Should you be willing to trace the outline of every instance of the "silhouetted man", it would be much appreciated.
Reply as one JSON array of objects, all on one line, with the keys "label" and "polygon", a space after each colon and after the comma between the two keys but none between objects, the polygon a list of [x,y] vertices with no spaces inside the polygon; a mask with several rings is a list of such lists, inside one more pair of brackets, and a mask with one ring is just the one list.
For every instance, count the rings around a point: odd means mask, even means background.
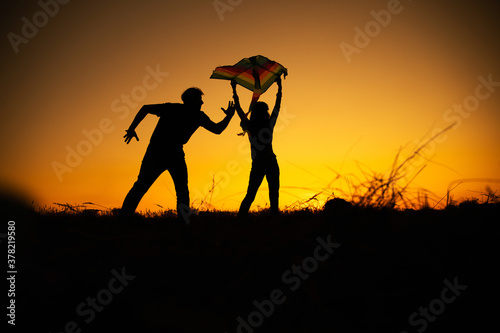
[{"label": "silhouetted man", "polygon": [[127,145],[134,137],[139,140],[135,130],[139,123],[144,119],[147,114],[154,114],[160,118],[152,135],[139,172],[138,178],[124,200],[121,210],[121,215],[133,215],[141,199],[153,183],[167,169],[173,180],[176,192],[178,217],[186,215],[189,211],[189,197],[187,169],[184,156],[183,146],[200,126],[216,134],[222,133],[228,125],[235,111],[233,102],[229,102],[227,110],[221,108],[227,116],[219,123],[214,123],[205,113],[201,111],[201,107],[204,103],[202,99],[203,92],[197,88],[189,88],[180,96],[184,104],[172,103],[145,105],[140,109],[126,133],[124,137]]}]

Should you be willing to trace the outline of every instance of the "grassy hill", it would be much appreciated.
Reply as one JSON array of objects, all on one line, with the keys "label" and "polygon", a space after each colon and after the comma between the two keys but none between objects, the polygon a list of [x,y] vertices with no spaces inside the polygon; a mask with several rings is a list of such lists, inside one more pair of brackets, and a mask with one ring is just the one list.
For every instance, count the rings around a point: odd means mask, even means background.
[{"label": "grassy hill", "polygon": [[428,332],[485,331],[497,315],[500,251],[498,244],[500,233],[500,204],[467,202],[441,210],[398,210],[382,208],[357,207],[339,199],[330,201],[320,210],[295,210],[273,218],[262,211],[240,221],[233,212],[201,212],[191,216],[189,226],[178,221],[173,211],[124,220],[112,212],[102,214],[95,211],[60,212],[54,211],[36,212],[5,204],[6,219],[16,219],[17,306],[17,328],[30,328],[40,332],[239,332]]}]

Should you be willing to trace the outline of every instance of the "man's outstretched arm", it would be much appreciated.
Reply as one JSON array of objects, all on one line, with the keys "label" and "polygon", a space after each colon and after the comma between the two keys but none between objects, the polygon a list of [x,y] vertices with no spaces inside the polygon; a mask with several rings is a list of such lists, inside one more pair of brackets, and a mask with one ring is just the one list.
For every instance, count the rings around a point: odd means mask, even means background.
[{"label": "man's outstretched arm", "polygon": [[221,134],[227,127],[235,112],[234,102],[229,102],[228,105],[227,109],[221,108],[224,112],[226,115],[224,119],[218,123],[214,123],[213,121],[209,120],[204,124],[202,124],[202,126],[211,132],[215,134]]},{"label": "man's outstretched arm", "polygon": [[156,114],[154,110],[156,105],[143,105],[136,115],[134,119],[129,127],[126,131],[126,135],[124,137],[127,144],[135,137],[138,142],[140,140],[139,139],[136,132],[135,131],[136,128],[140,123],[146,116],[147,114],[152,113]]}]

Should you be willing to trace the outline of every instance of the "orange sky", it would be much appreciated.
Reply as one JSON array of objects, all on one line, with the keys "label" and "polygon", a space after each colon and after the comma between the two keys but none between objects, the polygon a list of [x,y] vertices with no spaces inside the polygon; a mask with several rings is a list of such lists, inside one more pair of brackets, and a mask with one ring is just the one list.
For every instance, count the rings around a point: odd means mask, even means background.
[{"label": "orange sky", "polygon": [[[500,179],[500,55],[498,10],[493,1],[481,1],[459,6],[455,1],[350,1],[191,1],[75,1],[48,7],[53,17],[41,13],[42,7],[35,1],[3,9],[2,75],[1,152],[0,181],[4,190],[24,192],[38,206],[51,205],[55,202],[77,204],[89,201],[108,207],[119,207],[137,176],[142,158],[157,120],[150,114],[137,129],[140,141],[125,145],[122,136],[142,104],[180,102],[180,95],[187,87],[198,86],[205,92],[203,110],[216,122],[225,116],[221,110],[231,98],[230,82],[208,79],[216,66],[233,64],[243,58],[261,54],[286,66],[290,74],[283,83],[282,112],[278,121],[274,145],[281,171],[281,208],[303,200],[331,186],[347,189],[345,180],[329,184],[337,175],[360,175],[359,162],[380,173],[388,171],[399,148],[407,155],[436,130],[457,122],[457,126],[425,153],[431,161],[411,185],[432,191],[437,199],[444,196],[449,183],[458,179],[483,178]],[[218,136],[200,128],[185,147],[192,206],[197,207],[215,180],[219,182],[210,202],[218,209],[237,209],[245,193],[250,168],[248,139],[239,137],[239,123],[235,117],[225,132]],[[175,193],[170,176],[165,172],[143,198],[138,210],[175,208]],[[498,182],[466,182],[452,192],[456,195],[472,196],[489,185],[494,189],[500,188]],[[268,204],[265,181],[252,208]],[[276,89],[274,85],[260,99],[273,106]],[[78,159],[67,161],[68,148],[86,153]],[[241,102],[247,106],[252,93],[240,87]],[[39,23],[36,34],[24,26],[26,21]],[[65,172],[55,172],[54,164],[66,166]],[[93,133],[93,145],[84,134]],[[34,35],[26,39],[22,32]],[[360,30],[368,35],[359,37]]]}]

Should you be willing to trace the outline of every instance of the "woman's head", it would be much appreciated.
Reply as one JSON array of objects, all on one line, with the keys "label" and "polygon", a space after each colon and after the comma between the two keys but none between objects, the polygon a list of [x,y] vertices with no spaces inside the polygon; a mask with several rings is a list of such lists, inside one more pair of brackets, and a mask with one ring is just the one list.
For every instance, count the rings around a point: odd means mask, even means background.
[{"label": "woman's head", "polygon": [[252,107],[252,111],[250,115],[250,121],[254,128],[255,127],[260,128],[268,125],[270,117],[269,113],[268,112],[269,108],[267,104],[264,102],[258,102]]}]

